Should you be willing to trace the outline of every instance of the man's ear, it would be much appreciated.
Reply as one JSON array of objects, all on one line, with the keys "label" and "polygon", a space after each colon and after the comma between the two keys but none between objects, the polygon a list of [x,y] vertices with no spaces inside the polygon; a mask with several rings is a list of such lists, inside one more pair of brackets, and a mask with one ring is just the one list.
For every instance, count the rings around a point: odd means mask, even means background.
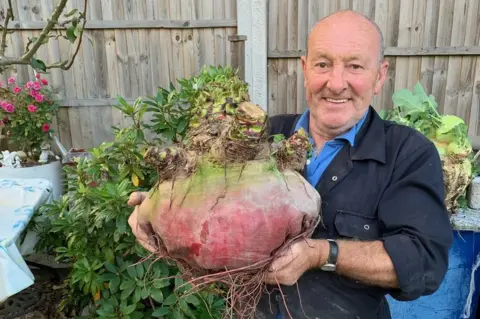
[{"label": "man's ear", "polygon": [[389,62],[386,60],[384,60],[380,65],[378,72],[376,82],[375,80],[374,94],[378,94],[380,92],[387,77],[388,68],[389,66]]},{"label": "man's ear", "polygon": [[304,78],[304,85],[306,88],[307,83],[306,82],[307,69],[306,71],[307,65],[307,55],[303,56],[301,56],[302,67]]}]

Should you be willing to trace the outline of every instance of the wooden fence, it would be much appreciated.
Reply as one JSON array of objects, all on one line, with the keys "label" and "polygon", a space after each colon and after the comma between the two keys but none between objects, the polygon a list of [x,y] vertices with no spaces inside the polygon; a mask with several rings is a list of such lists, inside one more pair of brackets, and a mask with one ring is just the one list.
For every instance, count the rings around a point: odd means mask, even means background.
[{"label": "wooden fence", "polygon": [[[61,97],[63,106],[58,116],[58,130],[62,143],[67,147],[91,147],[111,139],[111,125],[124,125],[124,120],[117,110],[111,109],[117,95],[132,100],[139,96],[154,94],[158,86],[166,86],[177,78],[186,77],[198,72],[203,65],[223,65],[231,63],[229,35],[250,33],[247,39],[246,69],[247,79],[255,77],[255,97],[270,114],[300,112],[305,109],[303,78],[299,56],[305,51],[308,32],[317,20],[339,9],[351,8],[370,16],[380,25],[385,37],[386,55],[391,65],[383,92],[375,101],[374,107],[379,109],[392,107],[391,96],[396,89],[411,88],[418,80],[436,97],[442,112],[459,115],[467,121],[470,135],[480,135],[480,0],[231,0],[89,0],[87,29],[80,53],[70,71],[53,71],[47,77]],[[22,52],[28,37],[37,35],[44,24],[41,19],[52,11],[55,0],[11,0],[15,7],[15,21],[11,25],[19,31],[8,37],[8,54],[17,55]],[[39,55],[50,61],[69,57],[69,44],[62,40],[59,45],[52,41]],[[23,82],[33,75],[27,67],[19,67],[14,74]],[[83,0],[69,1],[69,7],[83,8]],[[5,12],[7,0],[0,0],[0,11]],[[0,78],[4,82],[13,72],[6,72]],[[0,24],[5,15],[0,15]]]},{"label": "wooden fence", "polygon": [[268,11],[268,95],[269,112],[273,114],[285,112],[302,112],[305,108],[302,68],[299,57],[305,52],[308,32],[317,20],[339,9],[353,9],[367,15],[378,23],[384,35],[386,47],[386,56],[390,63],[390,70],[382,94],[375,99],[375,109],[392,108],[392,92],[401,88],[412,88],[417,81],[421,82],[429,93],[433,94],[438,102],[440,112],[461,116],[469,126],[469,135],[480,135],[480,7],[480,0],[332,0],[327,1],[307,0],[269,0]]},{"label": "wooden fence", "polygon": [[[85,34],[81,49],[73,66],[69,71],[53,71],[46,77],[61,96],[63,106],[58,116],[58,130],[61,142],[67,147],[91,147],[111,139],[111,125],[124,125],[124,120],[119,112],[112,108],[118,95],[130,100],[142,96],[155,94],[158,86],[167,87],[171,81],[197,73],[203,65],[219,65],[230,64],[230,43],[227,37],[236,33],[236,0],[164,0],[160,1],[134,0],[90,0]],[[13,0],[15,20],[9,25],[18,30],[8,37],[8,55],[17,55],[23,51],[28,38],[38,34],[45,23],[40,20],[52,11],[56,0]],[[52,40],[38,55],[48,61],[54,61],[67,58],[71,53],[68,41],[62,40],[59,45]],[[33,77],[32,69],[18,66],[17,71],[4,73],[0,79],[5,82],[10,75],[16,75],[21,82]],[[83,8],[83,0],[69,1],[69,8]],[[6,12],[7,0],[0,0],[0,11]],[[3,24],[4,13],[0,17]]]}]

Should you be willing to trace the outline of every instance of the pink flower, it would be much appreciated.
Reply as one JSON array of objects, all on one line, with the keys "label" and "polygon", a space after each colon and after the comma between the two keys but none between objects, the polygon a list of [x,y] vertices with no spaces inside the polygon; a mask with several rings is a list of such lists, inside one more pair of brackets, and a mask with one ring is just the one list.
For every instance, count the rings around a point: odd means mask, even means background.
[{"label": "pink flower", "polygon": [[38,79],[40,79],[41,75],[38,73],[34,76]]},{"label": "pink flower", "polygon": [[42,102],[44,97],[42,96],[44,95],[39,94],[35,96],[35,100],[38,102]]},{"label": "pink flower", "polygon": [[43,84],[44,85],[48,85],[48,80],[44,78],[42,78],[41,81]]},{"label": "pink flower", "polygon": [[35,112],[36,112],[37,108],[35,105],[31,104],[32,105],[28,105],[28,111],[32,113]]},{"label": "pink flower", "polygon": [[33,89],[37,91],[41,90],[42,87],[40,83],[34,83],[33,88]]},{"label": "pink flower", "polygon": [[13,90],[13,92],[17,94],[21,92],[22,90],[22,88],[18,86],[16,86]]},{"label": "pink flower", "polygon": [[2,106],[6,112],[11,113],[13,113],[15,109],[14,105],[10,103],[9,103],[5,106],[2,105]]},{"label": "pink flower", "polygon": [[29,93],[30,96],[35,97],[39,94],[37,91],[33,90],[32,89]]},{"label": "pink flower", "polygon": [[15,77],[13,77],[13,76],[9,78],[7,82],[8,84],[12,84],[15,83],[16,80]]},{"label": "pink flower", "polygon": [[2,101],[1,103],[0,101],[0,105],[3,109],[4,108],[7,106],[8,102],[4,101]]},{"label": "pink flower", "polygon": [[49,124],[46,123],[42,125],[42,130],[45,134],[46,133],[48,132],[50,128]]},{"label": "pink flower", "polygon": [[3,120],[0,120],[0,126],[4,125],[4,124]]}]

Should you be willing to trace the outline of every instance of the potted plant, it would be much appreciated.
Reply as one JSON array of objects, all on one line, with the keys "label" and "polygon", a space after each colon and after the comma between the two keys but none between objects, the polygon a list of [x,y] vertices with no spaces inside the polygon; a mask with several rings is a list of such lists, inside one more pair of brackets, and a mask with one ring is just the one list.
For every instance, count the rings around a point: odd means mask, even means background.
[{"label": "potted plant", "polygon": [[47,80],[37,73],[35,79],[22,84],[17,83],[16,77],[10,77],[6,85],[0,87],[0,137],[8,142],[8,150],[3,149],[0,158],[0,178],[44,178],[50,180],[54,186],[53,197],[56,199],[60,197],[62,190],[62,168],[60,158],[54,154],[51,148],[52,142],[52,120],[56,115],[59,106],[55,95]]}]

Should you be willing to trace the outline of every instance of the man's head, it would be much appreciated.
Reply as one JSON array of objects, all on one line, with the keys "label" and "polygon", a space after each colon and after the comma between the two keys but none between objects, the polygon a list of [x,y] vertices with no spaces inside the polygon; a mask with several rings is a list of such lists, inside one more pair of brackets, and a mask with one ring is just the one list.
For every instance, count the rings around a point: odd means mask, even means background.
[{"label": "man's head", "polygon": [[312,129],[322,132],[331,136],[343,133],[353,126],[363,116],[373,99],[374,95],[378,94],[385,80],[389,62],[383,60],[383,40],[381,32],[376,24],[362,15],[351,11],[340,11],[318,21],[311,31],[308,40],[307,56],[302,57],[302,65],[304,73],[307,102],[311,113]]}]

